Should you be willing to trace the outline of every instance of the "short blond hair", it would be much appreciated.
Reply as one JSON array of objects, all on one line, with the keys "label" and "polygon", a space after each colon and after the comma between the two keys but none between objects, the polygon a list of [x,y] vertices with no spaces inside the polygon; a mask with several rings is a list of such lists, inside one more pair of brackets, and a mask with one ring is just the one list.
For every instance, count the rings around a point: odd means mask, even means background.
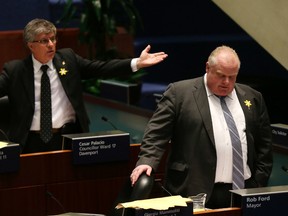
[{"label": "short blond hair", "polygon": [[214,65],[218,64],[218,59],[217,57],[224,52],[230,54],[228,55],[233,55],[238,62],[238,71],[240,68],[241,63],[238,55],[236,51],[232,48],[228,46],[224,45],[218,47],[212,51],[208,58],[208,62],[210,66],[214,66]]}]

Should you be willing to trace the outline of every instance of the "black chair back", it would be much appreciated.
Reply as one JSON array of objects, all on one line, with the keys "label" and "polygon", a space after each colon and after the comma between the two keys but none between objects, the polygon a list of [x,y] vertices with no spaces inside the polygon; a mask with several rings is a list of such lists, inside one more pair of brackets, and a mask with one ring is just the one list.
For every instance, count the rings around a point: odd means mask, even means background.
[{"label": "black chair back", "polygon": [[115,208],[119,203],[130,202],[135,200],[148,199],[151,193],[152,189],[154,185],[154,177],[153,175],[149,176],[147,176],[144,172],[138,179],[134,186],[132,188],[130,178],[126,181],[115,202],[113,206],[109,215],[110,216],[133,216],[135,213],[134,209],[115,209]]}]

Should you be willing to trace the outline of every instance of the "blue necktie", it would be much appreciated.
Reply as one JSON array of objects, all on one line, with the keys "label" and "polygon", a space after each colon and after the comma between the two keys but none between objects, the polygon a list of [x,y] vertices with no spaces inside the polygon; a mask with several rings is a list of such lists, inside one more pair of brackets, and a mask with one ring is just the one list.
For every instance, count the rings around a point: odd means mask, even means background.
[{"label": "blue necktie", "polygon": [[41,69],[43,72],[41,79],[41,104],[40,129],[40,137],[43,141],[44,143],[48,143],[52,137],[53,136],[52,131],[52,120],[51,101],[51,93],[50,80],[47,74],[48,65],[43,65],[42,64]]},{"label": "blue necktie", "polygon": [[226,122],[229,129],[230,136],[232,144],[233,152],[233,173],[232,178],[233,184],[233,189],[243,189],[244,187],[244,175],[243,162],[242,151],[241,142],[239,136],[238,130],[237,130],[235,122],[229,110],[225,101],[225,97],[220,97],[221,105]]}]

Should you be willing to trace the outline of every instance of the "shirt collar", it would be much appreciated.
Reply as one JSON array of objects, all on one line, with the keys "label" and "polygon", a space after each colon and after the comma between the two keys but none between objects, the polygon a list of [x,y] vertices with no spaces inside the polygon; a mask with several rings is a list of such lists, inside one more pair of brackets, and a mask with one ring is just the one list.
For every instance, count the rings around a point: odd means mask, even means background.
[{"label": "shirt collar", "polygon": [[[41,63],[37,60],[35,58],[32,53],[32,59],[34,71],[35,73],[40,71],[40,69],[43,64]],[[52,60],[49,61],[45,64],[48,65],[49,68],[53,70],[54,68],[52,61]]]}]

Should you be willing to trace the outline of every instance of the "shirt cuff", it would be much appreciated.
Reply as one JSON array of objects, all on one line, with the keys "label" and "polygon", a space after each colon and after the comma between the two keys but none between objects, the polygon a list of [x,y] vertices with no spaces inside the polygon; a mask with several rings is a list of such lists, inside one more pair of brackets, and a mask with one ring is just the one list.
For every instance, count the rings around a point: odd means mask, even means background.
[{"label": "shirt cuff", "polygon": [[133,58],[131,61],[131,68],[133,72],[136,72],[138,70],[137,66],[137,62],[138,58]]}]

